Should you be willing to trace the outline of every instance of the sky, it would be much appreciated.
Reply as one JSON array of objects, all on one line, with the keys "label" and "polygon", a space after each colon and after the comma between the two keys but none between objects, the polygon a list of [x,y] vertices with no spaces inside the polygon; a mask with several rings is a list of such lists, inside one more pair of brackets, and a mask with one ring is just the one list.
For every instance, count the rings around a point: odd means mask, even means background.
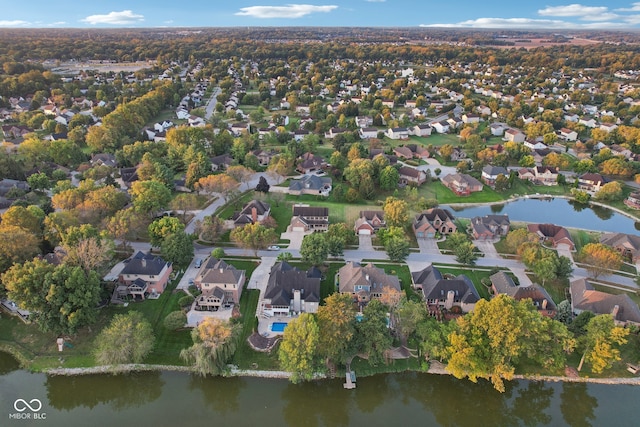
[{"label": "sky", "polygon": [[112,0],[100,2],[71,0],[0,0],[0,28],[107,28],[144,27],[218,27],[295,26],[410,27],[492,28],[513,29],[547,28],[553,29],[640,29],[640,2],[613,0],[583,1],[579,4],[568,1],[451,0],[447,1],[416,0],[192,0],[184,2],[173,0]]}]

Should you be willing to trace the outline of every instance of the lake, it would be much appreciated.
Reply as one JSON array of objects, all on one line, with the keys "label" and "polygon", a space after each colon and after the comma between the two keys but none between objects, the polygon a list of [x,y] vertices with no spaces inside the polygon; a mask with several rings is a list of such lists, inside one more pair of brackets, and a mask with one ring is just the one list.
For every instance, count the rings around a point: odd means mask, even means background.
[{"label": "lake", "polygon": [[[356,390],[343,390],[342,380],[325,380],[295,385],[283,380],[252,378],[202,378],[178,372],[152,372],[123,375],[98,375],[67,377],[31,373],[17,369],[18,365],[8,354],[0,354],[0,426],[59,426],[116,425],[120,427],[202,425],[229,426],[306,426],[424,426],[435,425],[458,426],[609,426],[636,425],[640,387],[633,386],[517,381],[507,383],[505,394],[497,393],[487,381],[476,384],[448,376],[408,373],[359,378]],[[16,404],[29,419],[17,420],[8,416],[17,414],[14,404],[19,398],[37,407],[36,398],[42,402],[42,408],[34,413],[19,400]],[[47,418],[34,420],[35,416]]]},{"label": "lake", "polygon": [[607,208],[596,206],[587,206],[562,198],[551,198],[547,199],[520,199],[502,204],[462,207],[441,206],[452,210],[455,216],[470,218],[492,214],[508,214],[511,221],[520,221],[536,223],[552,223],[566,227],[579,228],[590,230],[612,232],[619,232],[637,235],[640,224],[633,219]]}]

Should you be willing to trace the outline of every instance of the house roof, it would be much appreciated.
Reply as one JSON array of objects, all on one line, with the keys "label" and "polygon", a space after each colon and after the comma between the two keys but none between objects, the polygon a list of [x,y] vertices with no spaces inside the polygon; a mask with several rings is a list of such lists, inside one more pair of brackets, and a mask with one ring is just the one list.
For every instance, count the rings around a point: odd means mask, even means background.
[{"label": "house roof", "polygon": [[454,183],[460,185],[466,185],[472,187],[480,186],[483,184],[475,178],[469,175],[465,174],[455,173],[457,174],[450,174],[443,177],[442,180],[445,184],[450,184]]},{"label": "house roof", "polygon": [[534,304],[538,309],[555,310],[556,306],[553,300],[544,288],[537,284],[533,284],[530,286],[516,286],[512,279],[504,272],[501,271],[490,276],[491,283],[499,294],[505,294],[517,300],[527,299],[531,299]]},{"label": "house roof", "polygon": [[306,175],[298,180],[291,180],[289,186],[290,190],[300,191],[304,189],[311,190],[319,190],[323,189],[326,185],[331,185],[332,181],[331,177],[320,177],[316,175]]},{"label": "house roof", "polygon": [[293,298],[294,290],[300,290],[302,295],[302,299],[307,302],[319,302],[320,298],[320,284],[321,276],[316,268],[312,268],[306,271],[300,270],[283,261],[275,264],[271,270],[264,296],[265,299],[270,299],[272,305],[288,306]]},{"label": "house roof", "polygon": [[555,245],[562,240],[568,240],[572,247],[574,244],[570,235],[568,231],[563,227],[553,224],[528,224],[527,227],[529,232],[537,234],[539,236],[551,239]]},{"label": "house roof", "polygon": [[631,299],[626,293],[615,295],[602,292],[595,290],[586,279],[582,278],[570,282],[570,289],[573,309],[590,311],[596,314],[612,314],[615,320],[625,322],[629,321],[637,323],[640,323],[640,308]]},{"label": "house roof", "polygon": [[376,210],[365,210],[359,212],[359,217],[367,219],[368,221],[372,221],[376,217],[383,221],[384,217],[384,211]]},{"label": "house roof", "polygon": [[422,176],[422,171],[418,170],[418,169],[407,166],[403,166],[399,168],[399,175],[402,176],[406,176],[418,179]]},{"label": "house roof", "polygon": [[329,209],[326,207],[297,206],[296,206],[293,206],[293,216],[308,217],[329,217]]},{"label": "house roof", "polygon": [[210,257],[207,261],[201,268],[199,275],[200,282],[208,284],[228,284],[237,283],[243,276],[245,272],[244,270],[239,270],[222,260],[219,260],[214,257]]},{"label": "house roof", "polygon": [[490,176],[496,176],[500,174],[507,176],[509,175],[509,172],[505,168],[501,166],[485,165],[482,170],[482,172]]},{"label": "house roof", "polygon": [[633,254],[636,254],[640,252],[640,236],[622,233],[606,233],[600,237],[600,243],[602,243],[615,248],[623,248]]},{"label": "house roof", "polygon": [[471,220],[471,224],[473,229],[478,235],[482,235],[487,234],[493,235],[495,232],[491,230],[504,226],[509,227],[510,225],[510,221],[507,215],[489,215],[482,217],[476,217]]},{"label": "house roof", "polygon": [[227,165],[231,165],[232,164],[234,159],[228,154],[224,154],[210,158],[211,163],[219,166],[223,164]]},{"label": "house roof", "polygon": [[425,219],[429,222],[433,222],[437,218],[444,222],[448,221],[453,221],[454,217],[452,213],[447,209],[439,208],[434,208],[424,211],[416,215],[414,222],[418,222]]},{"label": "house roof", "polygon": [[370,292],[375,293],[381,293],[388,292],[392,290],[401,291],[401,287],[398,277],[386,274],[382,268],[377,267],[370,263],[364,266],[357,262],[348,262],[346,265],[340,268],[338,273],[339,277],[339,291],[345,293],[351,293],[356,292],[356,286],[371,286]]},{"label": "house roof", "polygon": [[598,183],[602,184],[607,182],[604,177],[600,174],[596,173],[585,173],[579,177],[579,181],[588,182],[595,184],[599,184]]},{"label": "house roof", "polygon": [[452,292],[459,297],[460,301],[464,303],[471,304],[475,303],[481,298],[472,282],[466,275],[460,275],[452,279],[445,279],[437,268],[431,265],[420,271],[411,273],[414,284],[418,284],[422,285],[422,290],[426,300],[433,299],[443,300],[447,298],[448,292]]},{"label": "house roof", "polygon": [[168,263],[158,256],[153,255],[149,253],[144,253],[139,251],[126,261],[125,260],[125,265],[119,274],[123,275],[125,274],[140,275],[159,275]]},{"label": "house roof", "polygon": [[251,215],[255,207],[257,215],[263,215],[270,210],[270,204],[259,200],[254,199],[245,205],[240,214]]}]

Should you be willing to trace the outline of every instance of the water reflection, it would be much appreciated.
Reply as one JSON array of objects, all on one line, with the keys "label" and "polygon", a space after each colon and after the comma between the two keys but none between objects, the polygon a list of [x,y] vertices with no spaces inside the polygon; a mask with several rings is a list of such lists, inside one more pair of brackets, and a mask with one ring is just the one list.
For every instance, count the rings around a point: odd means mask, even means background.
[{"label": "water reflection", "polygon": [[603,207],[594,205],[591,208],[597,217],[601,219],[602,220],[608,220],[613,217],[614,211]]},{"label": "water reflection", "polygon": [[566,423],[572,427],[589,427],[592,425],[590,421],[595,419],[595,410],[598,406],[598,401],[595,397],[591,396],[588,392],[587,384],[583,383],[563,383],[562,387],[560,407],[563,419]]},{"label": "water reflection", "polygon": [[205,378],[195,375],[191,375],[188,387],[190,392],[200,391],[202,394],[204,406],[220,415],[225,415],[239,410],[239,397],[242,391],[247,385],[245,379],[240,377],[226,378],[217,377],[213,378]]},{"label": "water reflection", "polygon": [[133,373],[125,375],[92,375],[70,376],[47,376],[45,384],[48,400],[51,406],[60,410],[71,410],[78,407],[92,408],[101,404],[107,404],[114,410],[120,410],[141,406],[152,402],[161,396],[164,383],[159,372],[149,372],[145,373]]},{"label": "water reflection", "polygon": [[494,204],[496,205],[491,205],[491,212],[495,214],[502,212],[505,206],[504,204]]},{"label": "water reflection", "polygon": [[349,410],[352,395],[343,389],[341,381],[333,381],[325,380],[304,384],[288,384],[282,392],[281,397],[284,403],[283,416],[288,426],[295,427],[303,425],[307,427],[330,426],[344,426],[353,425],[349,419]]},{"label": "water reflection", "polygon": [[589,208],[589,204],[587,204],[579,202],[572,200],[571,199],[568,203],[572,206],[575,212],[580,212],[588,208]]},{"label": "water reflection", "polygon": [[518,395],[513,401],[510,413],[519,419],[526,426],[531,426],[546,425],[552,422],[552,418],[549,414],[544,412],[549,408],[555,390],[541,382],[527,382],[520,385],[526,385],[526,389],[519,388]]},{"label": "water reflection", "polygon": [[19,363],[13,356],[8,353],[0,352],[0,375],[4,375],[16,370],[19,369]]}]

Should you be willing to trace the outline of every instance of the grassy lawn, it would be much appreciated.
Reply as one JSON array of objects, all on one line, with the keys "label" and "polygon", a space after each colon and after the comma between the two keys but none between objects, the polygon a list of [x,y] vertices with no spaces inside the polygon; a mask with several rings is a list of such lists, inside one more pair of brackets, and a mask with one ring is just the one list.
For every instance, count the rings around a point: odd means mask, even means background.
[{"label": "grassy lawn", "polygon": [[298,196],[292,195],[286,195],[286,201],[292,204],[295,203],[301,203],[308,204],[315,207],[325,207],[329,208],[329,217],[330,223],[335,223],[344,222],[349,225],[354,223],[358,216],[360,210],[364,210],[379,209],[380,207],[376,205],[374,201],[371,201],[367,204],[348,204],[344,202],[337,202],[329,200],[325,198],[320,199],[319,196],[307,195],[302,195]]},{"label": "grassy lawn", "polygon": [[576,251],[579,252],[586,244],[599,242],[599,237],[601,233],[586,231],[585,230],[569,229],[570,234],[572,239],[576,246]]},{"label": "grassy lawn", "polygon": [[559,279],[547,281],[543,284],[541,280],[538,280],[536,276],[530,273],[526,273],[531,279],[533,283],[537,283],[545,288],[555,303],[557,304],[568,298],[567,297],[569,286],[569,279],[559,280]]},{"label": "grassy lawn", "polygon": [[393,264],[380,264],[376,263],[375,266],[384,269],[385,273],[392,275],[398,276],[402,289],[404,290],[408,300],[421,301],[421,296],[414,291],[412,287],[412,283],[411,274],[409,269],[407,265]]}]

